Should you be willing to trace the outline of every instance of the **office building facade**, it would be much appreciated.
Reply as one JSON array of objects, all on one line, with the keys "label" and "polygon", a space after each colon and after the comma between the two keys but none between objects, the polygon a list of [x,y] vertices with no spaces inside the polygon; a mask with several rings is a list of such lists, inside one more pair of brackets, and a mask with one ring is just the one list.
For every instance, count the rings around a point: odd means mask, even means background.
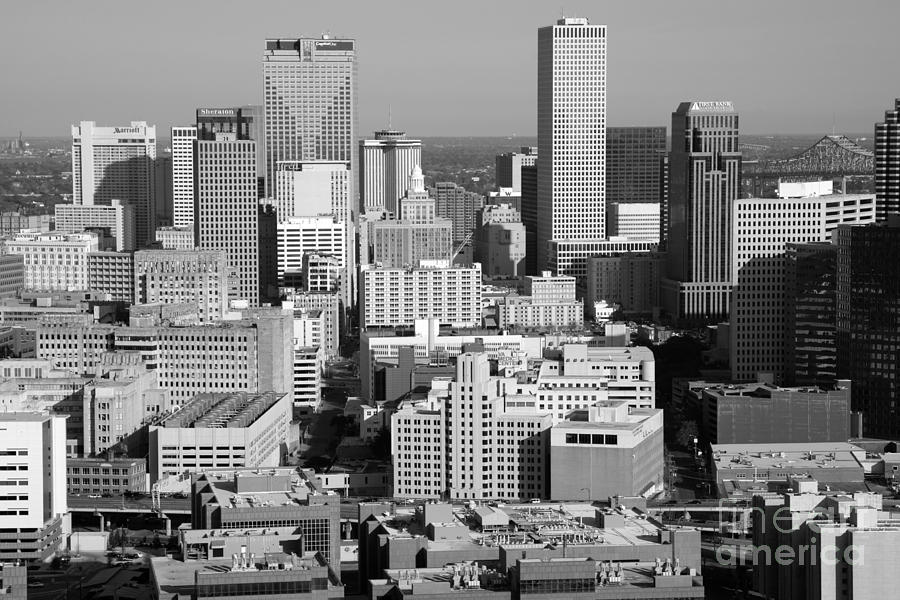
[{"label": "office building facade", "polygon": [[660,205],[656,202],[628,203],[610,202],[608,206],[607,220],[609,237],[624,237],[631,240],[646,240],[659,241],[660,225]]},{"label": "office building facade", "polygon": [[[265,131],[266,197],[276,197],[276,169],[279,161],[337,161],[349,163],[351,172],[358,170],[357,64],[355,40],[324,35],[319,39],[306,38],[284,39],[266,39],[263,60]],[[356,181],[351,177],[351,200],[356,198]],[[357,215],[357,206],[351,208],[353,216]],[[341,220],[353,222],[354,218]]]},{"label": "office building facade", "polygon": [[608,203],[658,203],[660,195],[659,163],[662,155],[666,152],[666,127],[608,127],[606,131],[606,191]]},{"label": "office building facade", "polygon": [[315,254],[331,256],[339,260],[339,268],[343,271],[346,266],[345,259],[347,251],[347,228],[345,223],[338,221],[331,215],[296,217],[281,218],[277,225],[277,273],[279,285],[286,287],[302,287],[301,281],[303,271],[304,255]]},{"label": "office building facade", "polygon": [[837,379],[836,299],[837,245],[826,242],[814,243],[788,243],[785,252],[785,382],[789,385],[826,385]]},{"label": "office building facade", "polygon": [[134,208],[136,243],[139,247],[152,239],[155,228],[155,191],[154,162],[156,158],[156,128],[140,120],[124,127],[100,127],[91,121],[83,121],[78,125],[72,125],[72,163],[73,205],[107,205],[115,198]]},{"label": "office building facade", "polygon": [[133,302],[134,294],[134,254],[130,252],[99,251],[88,253],[88,290],[94,293],[107,294],[110,301],[129,303]]},{"label": "office building facade", "polygon": [[484,196],[468,191],[463,187],[451,182],[438,182],[433,188],[429,188],[429,195],[435,199],[436,212],[437,216],[451,221],[453,228],[453,240],[455,244],[470,238],[476,228],[478,212],[484,207]]},{"label": "office building facade", "polygon": [[739,117],[731,101],[682,102],[672,116],[672,149],[669,162],[669,190],[667,270],[663,284],[663,300],[667,310],[675,320],[715,321],[727,318],[730,308],[732,277],[730,254],[732,245],[732,209],[734,201],[740,197],[742,161],[738,138]]},{"label": "office building facade", "polygon": [[606,66],[607,42],[605,25],[591,25],[587,18],[562,18],[554,25],[538,29],[538,113],[537,208],[537,269],[549,269],[561,274],[571,274],[558,260],[549,242],[553,240],[600,240],[606,237]]},{"label": "office building facade", "polygon": [[109,205],[74,205],[59,204],[55,206],[55,230],[61,233],[79,233],[93,229],[101,229],[108,230],[110,235],[114,240],[114,248],[101,247],[102,250],[133,251],[136,247],[136,234],[134,208],[116,199],[111,199]]},{"label": "office building facade", "polygon": [[730,270],[733,275],[730,357],[732,377],[735,381],[753,381],[762,373],[772,374],[780,383],[785,375],[785,252],[787,243],[823,242],[839,224],[860,224],[873,223],[875,219],[875,198],[871,195],[850,195],[836,194],[798,198],[754,198],[740,199],[733,202],[731,239],[733,244]]},{"label": "office building facade", "polygon": [[225,252],[228,265],[230,282],[229,300],[245,300],[251,307],[259,304],[259,207],[257,195],[257,143],[250,138],[251,123],[238,108],[202,108],[197,110],[197,140],[195,144],[195,215],[194,230],[196,246],[204,250],[220,250]]},{"label": "office building facade", "polygon": [[863,227],[839,226],[835,234],[837,246],[837,285],[836,289],[838,357],[837,364],[838,377],[853,380],[853,409],[863,413],[863,433],[867,436],[891,436],[900,426],[900,410],[895,406],[900,387],[897,370],[900,363],[900,329],[896,326],[900,311],[900,262],[890,259],[900,253],[900,227],[889,222],[882,225]]},{"label": "office building facade", "polygon": [[226,314],[228,296],[227,259],[223,250],[140,250],[134,254],[133,285],[134,294],[132,300],[134,304],[172,304],[187,303],[196,307],[200,322],[213,323],[222,319]]},{"label": "office building facade", "polygon": [[460,327],[475,327],[481,325],[481,266],[477,263],[469,267],[452,267],[445,261],[435,261],[434,265],[425,265],[414,268],[386,268],[363,264],[361,268],[361,328],[411,326],[419,319],[437,319],[440,323]]}]

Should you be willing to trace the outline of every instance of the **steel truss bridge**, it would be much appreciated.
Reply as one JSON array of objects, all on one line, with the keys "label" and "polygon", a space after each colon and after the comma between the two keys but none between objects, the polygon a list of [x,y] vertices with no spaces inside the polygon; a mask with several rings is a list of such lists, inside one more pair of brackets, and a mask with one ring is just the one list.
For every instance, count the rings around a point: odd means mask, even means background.
[{"label": "steel truss bridge", "polygon": [[874,153],[842,135],[826,135],[812,146],[789,158],[757,161],[743,161],[743,179],[751,183],[753,196],[757,195],[762,182],[778,179],[807,181],[844,179],[852,177],[874,177]]}]

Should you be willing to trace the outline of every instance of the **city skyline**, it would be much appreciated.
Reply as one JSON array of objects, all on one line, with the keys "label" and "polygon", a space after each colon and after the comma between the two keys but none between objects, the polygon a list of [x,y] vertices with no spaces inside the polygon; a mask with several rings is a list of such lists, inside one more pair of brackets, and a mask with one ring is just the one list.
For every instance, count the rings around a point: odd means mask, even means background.
[{"label": "city skyline", "polygon": [[[196,106],[261,104],[262,82],[258,60],[265,38],[279,35],[316,37],[325,32],[356,39],[363,56],[359,72],[361,137],[386,126],[391,113],[394,126],[420,138],[447,135],[535,135],[536,28],[558,18],[561,7],[568,16],[589,16],[594,23],[608,25],[610,39],[609,126],[665,124],[672,107],[683,98],[728,97],[742,108],[744,134],[830,132],[871,132],[873,120],[885,111],[882,98],[896,96],[888,78],[871,78],[868,73],[890,71],[894,44],[889,19],[881,18],[887,2],[869,2],[860,6],[804,1],[778,7],[777,19],[753,6],[721,8],[709,2],[692,2],[689,6],[655,3],[638,7],[616,2],[599,14],[590,2],[567,3],[565,7],[525,6],[505,2],[477,5],[430,6],[427,18],[415,4],[398,2],[341,13],[322,7],[267,2],[265,11],[232,20],[220,18],[217,27],[205,29],[194,26],[213,11],[227,13],[233,4],[204,2],[129,7],[127,15],[106,2],[44,5],[17,4],[8,8],[7,29],[0,32],[0,69],[17,93],[9,98],[1,135],[63,136],[69,125],[84,119],[105,123],[144,120],[167,132],[170,126],[189,124]],[[76,22],[92,23],[99,33],[86,37],[70,25]],[[677,65],[687,59],[700,66],[688,77]],[[202,87],[192,83],[199,67],[205,75]],[[828,35],[852,39],[852,44],[830,42]],[[34,39],[53,39],[55,44],[35,44]],[[685,35],[688,31],[704,31],[703,36]],[[387,27],[399,35],[382,35]],[[206,77],[219,69],[223,77]],[[442,23],[439,32],[430,23]]]}]

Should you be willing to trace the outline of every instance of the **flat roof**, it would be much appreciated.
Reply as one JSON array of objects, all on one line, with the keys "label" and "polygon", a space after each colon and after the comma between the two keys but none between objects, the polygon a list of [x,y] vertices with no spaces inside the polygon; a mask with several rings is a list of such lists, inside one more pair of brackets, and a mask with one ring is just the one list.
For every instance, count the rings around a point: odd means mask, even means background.
[{"label": "flat roof", "polygon": [[744,444],[711,444],[712,455],[717,469],[724,470],[746,468],[766,468],[800,470],[816,470],[840,468],[862,468],[861,460],[866,456],[865,450],[852,444],[844,442],[822,442],[818,443]]},{"label": "flat roof", "polygon": [[67,418],[69,415],[62,415],[34,412],[11,412],[7,413],[0,413],[0,423],[5,422],[42,422],[55,417]]}]

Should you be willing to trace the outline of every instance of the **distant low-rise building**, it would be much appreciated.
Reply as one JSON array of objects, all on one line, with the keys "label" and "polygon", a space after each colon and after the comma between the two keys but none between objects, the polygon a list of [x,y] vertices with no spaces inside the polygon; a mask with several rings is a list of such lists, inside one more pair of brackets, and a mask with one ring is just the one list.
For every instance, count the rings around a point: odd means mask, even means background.
[{"label": "distant low-rise building", "polygon": [[147,493],[149,489],[145,459],[119,458],[112,459],[96,458],[75,458],[69,457],[66,462],[67,482],[67,493],[71,495],[108,493],[118,496],[126,493]]}]

